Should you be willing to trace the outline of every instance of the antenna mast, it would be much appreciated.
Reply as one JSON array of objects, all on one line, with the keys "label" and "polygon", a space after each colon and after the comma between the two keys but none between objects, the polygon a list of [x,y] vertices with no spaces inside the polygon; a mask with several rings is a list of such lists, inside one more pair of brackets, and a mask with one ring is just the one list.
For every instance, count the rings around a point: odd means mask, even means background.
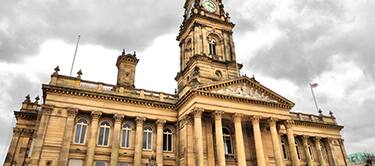
[{"label": "antenna mast", "polygon": [[75,61],[78,48],[80,39],[80,35],[78,35],[78,38],[75,51],[72,63],[70,72],[70,76],[72,76],[72,73]]}]

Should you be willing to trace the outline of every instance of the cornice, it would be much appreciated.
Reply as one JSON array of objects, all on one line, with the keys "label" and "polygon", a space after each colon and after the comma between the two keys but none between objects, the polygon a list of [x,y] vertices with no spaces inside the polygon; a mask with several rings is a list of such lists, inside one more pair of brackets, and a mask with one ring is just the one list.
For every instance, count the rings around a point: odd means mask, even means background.
[{"label": "cornice", "polygon": [[333,124],[321,123],[313,122],[298,120],[294,120],[294,125],[305,126],[313,127],[324,128],[329,128],[338,129],[340,130],[344,128],[344,126]]},{"label": "cornice", "polygon": [[195,14],[190,17],[190,18],[186,20],[182,23],[181,28],[179,32],[179,34],[176,39],[179,41],[184,33],[189,29],[190,25],[196,23],[195,20],[198,18],[204,19],[217,23],[225,25],[231,27],[229,28],[234,28],[235,24],[231,22],[224,21],[220,19],[210,17],[203,15],[203,16],[199,14]]},{"label": "cornice", "polygon": [[98,99],[101,100],[110,100],[120,102],[128,103],[132,104],[141,105],[149,107],[157,107],[165,109],[175,109],[175,105],[174,104],[166,103],[144,99],[141,99],[124,96],[115,95],[111,94],[107,94],[89,91],[84,90],[65,87],[55,86],[51,85],[43,84],[42,88],[45,95],[47,94],[46,92],[56,93],[69,95],[85,97]]},{"label": "cornice", "polygon": [[23,119],[32,120],[36,120],[38,115],[38,112],[30,112],[18,111],[14,111],[14,116],[15,114],[16,119],[22,118]]}]

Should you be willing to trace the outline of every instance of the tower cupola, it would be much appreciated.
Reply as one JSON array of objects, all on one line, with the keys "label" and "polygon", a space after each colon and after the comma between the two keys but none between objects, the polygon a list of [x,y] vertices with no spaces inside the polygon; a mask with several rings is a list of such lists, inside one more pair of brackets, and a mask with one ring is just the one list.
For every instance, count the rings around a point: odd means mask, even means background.
[{"label": "tower cupola", "polygon": [[136,66],[139,60],[140,59],[137,59],[135,51],[133,54],[126,54],[124,49],[121,55],[118,57],[116,65],[118,69],[117,84],[117,86],[128,88],[135,88],[134,81],[135,83],[135,76]]}]

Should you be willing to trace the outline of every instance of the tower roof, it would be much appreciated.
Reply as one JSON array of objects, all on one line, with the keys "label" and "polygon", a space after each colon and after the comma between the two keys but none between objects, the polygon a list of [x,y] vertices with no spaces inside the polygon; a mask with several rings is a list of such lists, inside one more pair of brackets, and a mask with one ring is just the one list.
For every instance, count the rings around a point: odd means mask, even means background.
[{"label": "tower roof", "polygon": [[123,50],[122,55],[119,56],[117,60],[116,65],[117,66],[122,63],[125,62],[137,64],[139,60],[136,56],[136,52],[135,51],[132,55],[131,53],[126,54],[125,51],[126,50]]}]

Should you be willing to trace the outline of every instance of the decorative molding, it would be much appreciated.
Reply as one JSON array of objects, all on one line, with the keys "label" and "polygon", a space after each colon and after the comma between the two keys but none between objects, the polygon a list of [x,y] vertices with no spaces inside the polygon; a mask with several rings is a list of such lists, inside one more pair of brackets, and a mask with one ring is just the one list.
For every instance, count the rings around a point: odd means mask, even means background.
[{"label": "decorative molding", "polygon": [[246,83],[242,83],[242,85],[240,84],[235,85],[231,85],[222,89],[216,89],[209,91],[212,93],[227,95],[238,97],[249,98],[247,99],[258,100],[268,102],[279,103],[278,101],[269,96],[263,91],[263,92],[259,90],[256,88],[248,86]]},{"label": "decorative molding", "polygon": [[75,118],[78,113],[79,110],[76,108],[69,108],[67,109],[68,117],[73,118]]},{"label": "decorative molding", "polygon": [[138,127],[143,125],[143,124],[146,120],[146,118],[144,117],[138,117],[140,116],[136,117],[135,122],[136,120],[136,126]]},{"label": "decorative molding", "polygon": [[122,114],[116,114],[112,117],[115,119],[115,123],[121,123],[125,116]]},{"label": "decorative molding", "polygon": [[92,111],[91,113],[92,121],[95,121],[93,120],[98,121],[102,114],[102,112],[98,111]]}]

